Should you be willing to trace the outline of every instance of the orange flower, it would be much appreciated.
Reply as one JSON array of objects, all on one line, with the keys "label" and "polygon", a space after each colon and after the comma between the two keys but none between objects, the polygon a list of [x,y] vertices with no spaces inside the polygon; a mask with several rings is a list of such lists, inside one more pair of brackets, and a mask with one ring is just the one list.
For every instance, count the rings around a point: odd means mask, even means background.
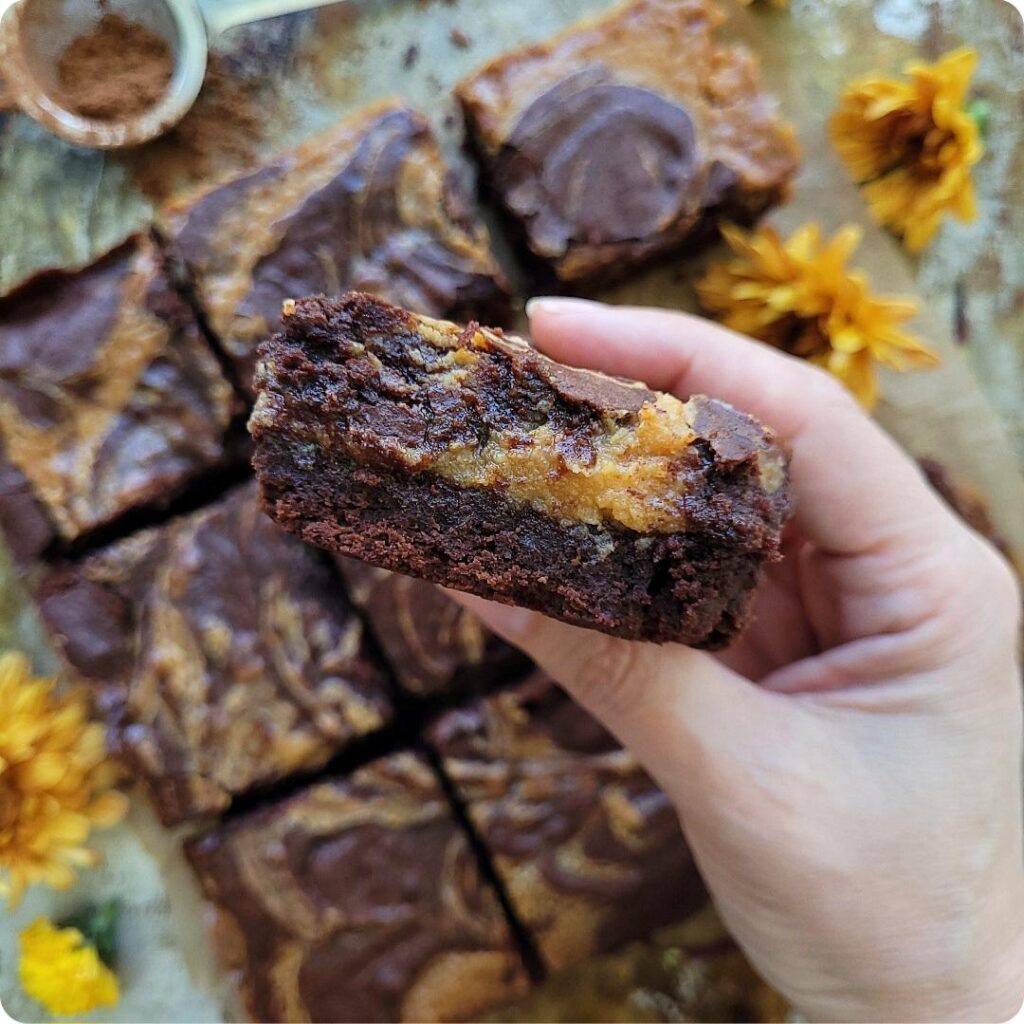
[{"label": "orange flower", "polygon": [[854,180],[864,186],[866,200],[876,218],[902,236],[909,251],[919,252],[930,242],[946,212],[966,221],[976,217],[976,203],[971,168],[981,159],[983,148],[978,124],[964,104],[977,59],[975,51],[964,47],[947,55],[933,65],[916,62],[906,66],[907,82],[873,75],[848,85],[829,125],[834,146]]},{"label": "orange flower", "polygon": [[68,888],[74,881],[76,868],[94,866],[99,856],[84,845],[92,828],[112,825],[122,817],[128,804],[124,795],[110,788],[120,773],[107,756],[102,725],[88,722],[86,701],[82,693],[56,694],[54,681],[32,678],[26,657],[9,651],[0,656],[0,873],[0,893],[16,904],[26,886],[39,881],[58,889]]},{"label": "orange flower", "polygon": [[913,300],[873,296],[863,274],[848,269],[846,264],[861,240],[861,229],[847,225],[830,240],[823,240],[818,224],[804,225],[785,241],[770,227],[748,234],[727,226],[723,232],[736,257],[713,265],[697,286],[697,294],[705,309],[733,329],[825,367],[845,383],[867,409],[873,408],[877,400],[876,362],[898,371],[937,365],[938,357],[900,326],[917,313]]}]

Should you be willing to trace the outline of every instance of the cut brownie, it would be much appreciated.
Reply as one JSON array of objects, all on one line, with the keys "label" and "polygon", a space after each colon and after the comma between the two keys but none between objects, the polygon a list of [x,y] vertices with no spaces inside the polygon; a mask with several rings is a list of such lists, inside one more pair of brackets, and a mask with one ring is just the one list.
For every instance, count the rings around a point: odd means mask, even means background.
[{"label": "cut brownie", "polygon": [[564,283],[617,277],[655,255],[710,234],[719,220],[748,222],[786,196],[799,158],[793,130],[775,117],[773,104],[761,89],[756,60],[748,51],[714,42],[721,16],[708,0],[638,0],[602,17],[576,26],[542,44],[499,57],[456,89],[493,191],[524,234],[530,249]]},{"label": "cut brownie", "polygon": [[411,314],[367,295],[350,294],[338,302],[317,297],[290,304],[284,331],[266,343],[257,378],[259,397],[249,425],[257,446],[255,463],[268,513],[286,528],[338,553],[627,638],[721,646],[742,627],[761,565],[777,556],[781,526],[789,508],[785,457],[766,429],[728,405],[698,395],[686,403],[635,384],[553,363],[519,339],[473,325],[465,328]]},{"label": "cut brownie", "polygon": [[432,726],[429,734],[506,888],[513,909],[529,931],[549,969],[559,969],[641,937],[662,926],[682,919],[706,904],[708,896],[682,836],[674,810],[664,794],[602,727],[540,674],[517,689],[495,695],[465,709],[451,712]]},{"label": "cut brownie", "polygon": [[287,801],[240,818],[189,844],[188,854],[216,911],[214,938],[242,993],[248,1014],[256,1021],[348,1021],[422,1022],[471,1020],[490,1007],[513,1000],[528,989],[523,966],[495,896],[481,876],[471,850],[426,762],[409,752],[371,763],[345,780],[318,784]]},{"label": "cut brownie", "polygon": [[225,184],[171,212],[166,229],[178,261],[184,265],[208,324],[237,368],[241,383],[250,390],[257,343],[278,327],[282,300],[316,292],[335,293],[357,287],[439,315],[494,317],[502,323],[509,310],[507,292],[489,250],[486,230],[472,215],[465,195],[446,170],[438,144],[422,116],[391,102],[369,108],[256,171]]},{"label": "cut brownie", "polygon": [[386,681],[364,647],[360,621],[348,606],[332,570],[320,555],[279,531],[261,512],[254,486],[248,485],[210,508],[126,539],[74,565],[54,570],[36,591],[40,610],[67,662],[93,689],[115,747],[146,784],[164,823],[225,809],[236,795],[299,771],[316,768],[347,743],[382,726],[391,717]]},{"label": "cut brownie", "polygon": [[78,273],[50,273],[35,279],[0,302],[0,437],[4,482],[0,489],[0,521],[33,519],[31,540],[11,538],[14,547],[31,554],[45,546],[47,532],[69,541],[140,506],[166,502],[192,477],[224,459],[224,435],[232,414],[232,391],[201,336],[191,312],[172,290],[150,238],[138,236]]},{"label": "cut brownie", "polygon": [[348,585],[349,595],[355,604],[363,610],[378,643],[402,687],[414,696],[426,697],[486,689],[527,670],[530,663],[525,655],[503,642],[477,619],[432,584],[339,556],[336,561]]}]

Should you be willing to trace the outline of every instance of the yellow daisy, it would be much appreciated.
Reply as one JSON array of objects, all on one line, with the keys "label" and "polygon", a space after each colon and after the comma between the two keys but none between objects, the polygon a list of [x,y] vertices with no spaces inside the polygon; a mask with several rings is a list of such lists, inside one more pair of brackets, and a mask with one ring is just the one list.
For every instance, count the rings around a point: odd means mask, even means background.
[{"label": "yellow daisy", "polygon": [[871,76],[848,85],[829,124],[833,143],[853,179],[864,186],[865,197],[876,219],[902,236],[908,249],[917,253],[929,243],[946,212],[968,221],[976,217],[976,202],[971,170],[984,153],[979,126],[965,102],[978,57],[973,50],[964,48],[951,52],[933,65],[917,62],[906,66],[907,81]]},{"label": "yellow daisy", "polygon": [[877,401],[876,362],[898,371],[937,365],[939,358],[900,326],[917,313],[913,300],[873,296],[864,274],[848,269],[847,263],[861,240],[861,230],[849,224],[831,239],[823,240],[818,224],[804,225],[786,240],[767,227],[750,234],[727,226],[723,233],[735,255],[733,259],[712,265],[696,289],[703,307],[727,326],[827,368],[845,384],[869,410]]},{"label": "yellow daisy", "polygon": [[27,659],[19,653],[9,652],[0,655],[0,892],[15,906],[27,885],[40,882],[61,890],[73,884],[76,868],[92,866],[99,856],[84,845],[92,828],[113,825],[124,815],[128,803],[124,795],[110,788],[118,780],[118,769],[108,758],[102,725],[89,722],[86,701],[82,693],[57,694],[54,682],[32,677]]},{"label": "yellow daisy", "polygon": [[21,952],[19,963],[19,976],[25,992],[44,1006],[50,1013],[60,1015],[77,1015],[116,1004],[120,997],[118,979],[99,956],[96,949],[85,941],[81,932],[75,928],[58,928],[44,918],[39,918],[19,933]]}]

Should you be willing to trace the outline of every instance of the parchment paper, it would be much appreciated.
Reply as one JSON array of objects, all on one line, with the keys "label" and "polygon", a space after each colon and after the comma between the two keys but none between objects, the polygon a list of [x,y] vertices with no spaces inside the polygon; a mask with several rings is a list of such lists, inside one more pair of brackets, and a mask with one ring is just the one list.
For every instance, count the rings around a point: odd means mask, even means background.
[{"label": "parchment paper", "polygon": [[[471,173],[459,147],[459,125],[450,96],[451,85],[492,55],[517,44],[538,40],[583,15],[611,6],[606,0],[375,0],[365,1],[236,31],[218,45],[234,73],[264,83],[266,133],[259,149],[266,153],[303,138],[370,99],[400,94],[421,107],[439,129],[454,163]],[[107,862],[67,895],[34,890],[0,929],[0,998],[9,1013],[22,1020],[43,1019],[39,1007],[21,994],[16,977],[16,930],[41,912],[58,917],[85,902],[117,893],[126,903],[121,939],[123,999],[116,1009],[89,1018],[122,1021],[214,1021],[236,1011],[205,939],[196,887],[179,853],[180,834],[161,829],[139,798],[127,823],[99,837]],[[870,225],[860,198],[829,151],[823,127],[841,81],[872,66],[895,68],[916,49],[905,21],[936,5],[924,1],[795,0],[790,14],[743,10],[725,0],[734,16],[727,32],[756,49],[784,113],[798,124],[805,161],[792,204],[770,218],[785,230],[812,218],[829,228],[851,219],[869,229],[856,260],[885,291],[914,294],[914,268],[892,239]],[[17,114],[0,120],[0,292],[44,264],[79,265],[152,217],[152,205],[134,185],[129,164],[114,155],[71,149]],[[885,377],[879,419],[915,455],[934,455],[988,497],[998,527],[1017,552],[1024,550],[1024,482],[1004,425],[984,396],[969,363],[947,328],[948,319],[924,308],[916,328],[943,356],[943,367],[925,374]],[[20,589],[0,560],[0,644],[30,651],[42,672],[54,668],[53,655]],[[690,282],[699,267],[676,261],[608,293],[608,300],[693,309]],[[945,11],[974,7],[971,23],[1003,19],[1011,32],[1015,15],[1001,0],[941,0]],[[872,7],[887,7],[892,35],[883,35],[870,17]],[[471,40],[466,47],[452,40],[455,27]]]}]

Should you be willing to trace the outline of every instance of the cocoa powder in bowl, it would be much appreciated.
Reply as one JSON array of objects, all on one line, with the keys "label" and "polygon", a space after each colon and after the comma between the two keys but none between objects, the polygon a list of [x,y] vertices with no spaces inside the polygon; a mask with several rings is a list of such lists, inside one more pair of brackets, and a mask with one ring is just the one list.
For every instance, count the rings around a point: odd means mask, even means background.
[{"label": "cocoa powder in bowl", "polygon": [[73,40],[61,55],[57,69],[62,102],[66,109],[81,116],[99,120],[114,121],[133,117],[152,107],[165,95],[174,70],[173,54],[166,40],[143,25],[127,21],[118,14],[105,13],[92,31]]}]

